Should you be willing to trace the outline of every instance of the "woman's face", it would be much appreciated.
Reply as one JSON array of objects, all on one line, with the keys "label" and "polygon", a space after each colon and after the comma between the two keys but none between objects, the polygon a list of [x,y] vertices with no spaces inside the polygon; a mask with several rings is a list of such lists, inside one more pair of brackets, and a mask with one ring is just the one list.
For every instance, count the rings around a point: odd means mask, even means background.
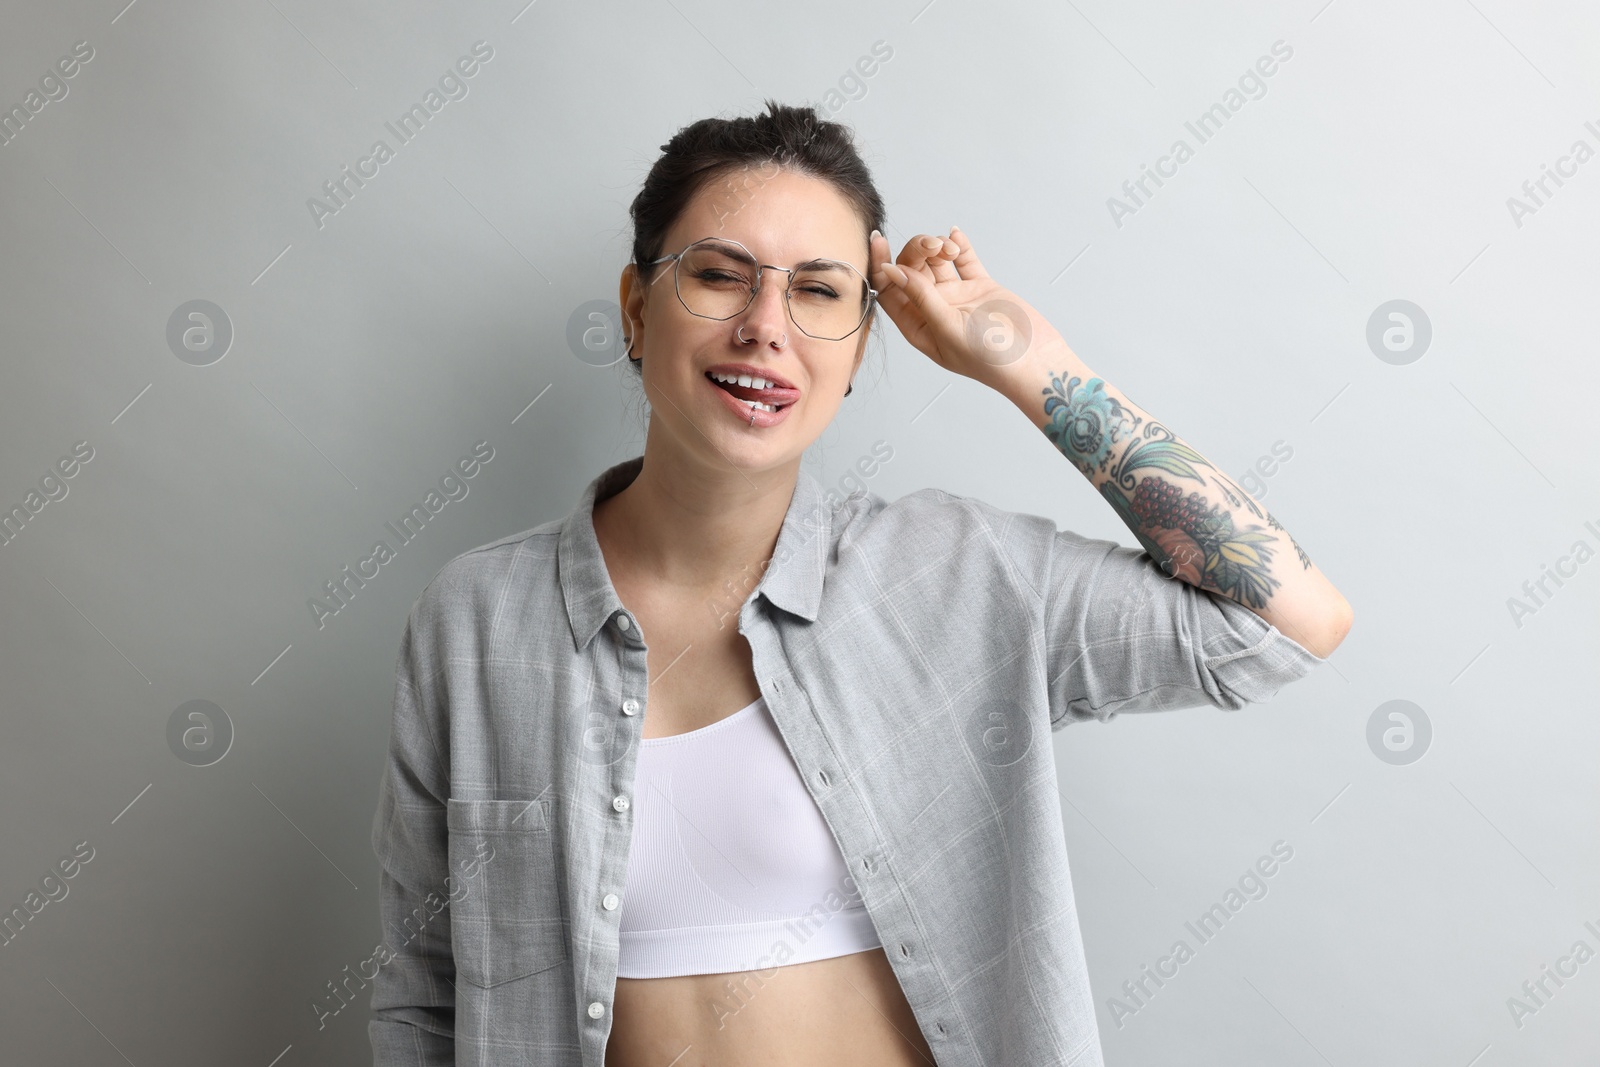
[{"label": "woman's face", "polygon": [[[621,280],[621,304],[652,410],[647,447],[662,448],[715,468],[770,469],[796,460],[832,420],[863,356],[871,320],[842,340],[821,340],[800,332],[786,310],[783,292],[791,275],[779,270],[762,271],[760,290],[745,310],[723,321],[691,315],[674,291],[674,260],[655,265],[641,281],[629,263]],[[868,275],[867,238],[858,215],[830,183],[784,169],[739,171],[708,183],[686,207],[664,240],[662,255],[673,254],[706,237],[737,241],[760,263],[789,268],[814,259],[840,260]],[[757,410],[752,425],[749,387],[725,389],[712,379],[712,373],[753,372],[789,389],[772,399],[792,399],[773,414]],[[798,290],[793,297],[798,312],[803,298]],[[688,264],[682,281],[690,285]]]}]

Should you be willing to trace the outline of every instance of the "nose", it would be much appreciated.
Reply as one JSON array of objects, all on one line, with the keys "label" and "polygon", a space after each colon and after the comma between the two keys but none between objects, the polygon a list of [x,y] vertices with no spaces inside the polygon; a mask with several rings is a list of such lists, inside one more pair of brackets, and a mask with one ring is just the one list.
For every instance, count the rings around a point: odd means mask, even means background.
[{"label": "nose", "polygon": [[788,344],[784,337],[792,332],[784,295],[789,278],[788,273],[772,268],[763,268],[758,283],[758,289],[751,303],[739,319],[738,325],[742,325],[744,336],[762,344],[782,342]]}]

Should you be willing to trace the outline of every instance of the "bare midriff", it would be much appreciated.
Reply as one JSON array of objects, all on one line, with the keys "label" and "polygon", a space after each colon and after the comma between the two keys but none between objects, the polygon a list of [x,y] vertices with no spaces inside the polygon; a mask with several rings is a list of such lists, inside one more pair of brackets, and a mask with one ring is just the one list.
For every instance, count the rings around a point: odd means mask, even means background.
[{"label": "bare midriff", "polygon": [[758,971],[617,980],[613,1022],[605,1053],[605,1067],[895,1067],[929,1067],[936,1063],[881,947],[846,955]]}]

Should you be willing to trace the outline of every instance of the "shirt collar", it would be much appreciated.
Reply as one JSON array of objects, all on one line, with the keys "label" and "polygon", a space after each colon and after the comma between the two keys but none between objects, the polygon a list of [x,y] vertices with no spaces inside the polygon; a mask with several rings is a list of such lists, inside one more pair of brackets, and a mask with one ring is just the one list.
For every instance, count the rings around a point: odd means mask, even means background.
[{"label": "shirt collar", "polygon": [[[557,546],[558,575],[576,650],[582,650],[611,616],[624,608],[610,580],[593,526],[594,503],[622,490],[633,481],[643,466],[642,454],[609,467],[587,485],[576,508],[563,523]],[[831,546],[831,513],[817,478],[801,469],[770,561],[754,594],[808,621],[816,621],[827,559]]]}]

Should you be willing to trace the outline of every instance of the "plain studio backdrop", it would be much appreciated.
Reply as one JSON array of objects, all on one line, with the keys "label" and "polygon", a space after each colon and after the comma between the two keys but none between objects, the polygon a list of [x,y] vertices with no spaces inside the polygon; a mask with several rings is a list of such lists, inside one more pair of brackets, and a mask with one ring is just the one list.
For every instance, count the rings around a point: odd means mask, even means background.
[{"label": "plain studio backdrop", "polygon": [[[1114,1065],[1571,1065],[1600,1055],[1600,957],[1600,896],[1597,676],[1600,522],[1594,439],[1596,244],[1600,236],[1600,14],[1583,3],[1491,0],[1190,4],[901,2],[730,7],[701,1],[425,3],[9,3],[0,19],[0,372],[0,508],[24,510],[0,547],[0,909],[27,914],[0,948],[2,1058],[35,1066],[365,1063],[369,988],[338,1012],[329,984],[355,971],[381,939],[370,836],[405,613],[426,582],[456,553],[567,514],[593,475],[642,448],[642,401],[614,346],[616,283],[629,247],[627,208],[659,146],[689,121],[808,102],[852,127],[888,203],[892,246],[960,224],[994,276],[1052,321],[1087,364],[1257,494],[1355,606],[1355,628],[1328,666],[1264,704],[1228,714],[1210,707],[1075,725],[1050,737],[1106,1061]],[[882,315],[853,394],[804,463],[825,485],[894,497],[932,485],[1130,545],[1134,538],[1083,478],[1007,400],[921,356]],[[394,553],[335,614],[312,605],[381,539]],[[443,506],[403,545],[389,529],[433,491]],[[1135,984],[1182,939],[1193,952],[1160,986]],[[1188,926],[1220,903],[1232,917],[1204,942]],[[1274,850],[1293,853],[1258,883],[1248,873]]]}]

